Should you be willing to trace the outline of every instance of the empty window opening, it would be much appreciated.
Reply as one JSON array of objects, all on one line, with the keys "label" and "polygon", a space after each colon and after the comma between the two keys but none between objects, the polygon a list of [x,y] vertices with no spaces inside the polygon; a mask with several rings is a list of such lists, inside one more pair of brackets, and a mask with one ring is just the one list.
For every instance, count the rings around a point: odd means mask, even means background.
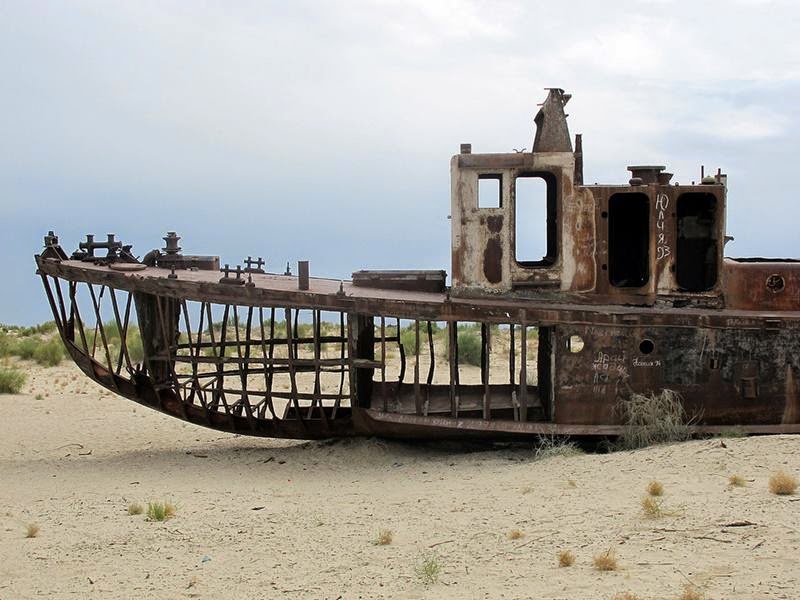
[{"label": "empty window opening", "polygon": [[677,203],[677,219],[676,278],[681,289],[692,292],[708,291],[716,285],[718,266],[718,250],[716,226],[716,196],[708,193],[686,193],[679,197]]},{"label": "empty window opening", "polygon": [[487,174],[478,176],[478,208],[502,208],[502,176],[499,174]]},{"label": "empty window opening", "polygon": [[612,285],[618,287],[642,287],[649,281],[649,197],[642,193],[619,193],[611,196],[609,200],[608,234],[609,252],[609,280]]},{"label": "empty window opening", "polygon": [[556,178],[550,173],[538,173],[515,178],[515,255],[517,263],[529,267],[549,266],[555,263],[557,253],[557,222],[556,218],[557,196]]}]

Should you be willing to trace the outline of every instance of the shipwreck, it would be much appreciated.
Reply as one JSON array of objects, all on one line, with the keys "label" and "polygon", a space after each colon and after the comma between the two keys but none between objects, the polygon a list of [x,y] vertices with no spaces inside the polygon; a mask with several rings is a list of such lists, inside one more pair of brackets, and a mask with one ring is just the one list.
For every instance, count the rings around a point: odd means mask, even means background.
[{"label": "shipwreck", "polygon": [[[113,234],[97,240],[91,234],[68,256],[52,231],[34,260],[60,335],[73,360],[87,376],[114,393],[177,418],[214,429],[248,435],[306,439],[366,435],[406,438],[523,438],[541,435],[614,436],[625,426],[618,406],[632,393],[677,392],[693,432],[712,433],[735,426],[748,433],[798,433],[800,423],[800,262],[790,259],[724,258],[727,177],[718,170],[689,185],[674,184],[663,166],[631,166],[628,184],[585,185],[581,136],[570,136],[564,108],[570,96],[560,89],[550,89],[535,118],[536,130],[531,151],[478,154],[466,143],[450,161],[452,249],[449,283],[445,271],[355,271],[350,282],[310,277],[308,261],[270,270],[263,259],[249,257],[238,266],[221,265],[218,257],[184,254],[177,233],[167,233],[163,247],[139,258]],[[529,232],[539,228],[546,243],[536,253],[525,246]]]}]

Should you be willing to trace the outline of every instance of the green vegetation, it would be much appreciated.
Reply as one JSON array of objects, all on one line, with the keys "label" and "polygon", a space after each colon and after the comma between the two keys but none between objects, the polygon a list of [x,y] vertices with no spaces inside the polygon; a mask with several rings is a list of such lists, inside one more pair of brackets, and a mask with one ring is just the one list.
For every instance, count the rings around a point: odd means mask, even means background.
[{"label": "green vegetation", "polygon": [[144,358],[143,342],[142,341],[141,335],[138,328],[129,328],[126,338],[129,358],[134,363],[141,363]]},{"label": "green vegetation", "polygon": [[16,344],[12,349],[12,354],[17,356],[22,359],[27,360],[33,360],[39,344],[44,343],[38,338],[23,338],[16,343]]},{"label": "green vegetation", "polygon": [[[24,360],[32,360],[46,367],[58,365],[67,355],[60,337],[57,333],[55,322],[50,321],[39,325],[30,327],[0,326],[0,357],[8,357],[15,356]],[[126,342],[130,358],[133,363],[141,363],[144,358],[143,344],[139,329],[131,323],[127,329]],[[103,330],[114,363],[121,352],[121,334],[115,319],[103,324]],[[84,334],[90,351],[95,347],[95,355],[104,358],[102,339],[99,328],[91,327],[84,327]],[[76,332],[76,342],[81,346],[80,333]]]},{"label": "green vegetation", "polygon": [[15,394],[19,393],[26,380],[25,374],[15,369],[0,369],[0,394]]},{"label": "green vegetation", "polygon": [[55,321],[51,320],[38,325],[30,326],[30,327],[0,324],[0,330],[7,332],[11,332],[21,337],[28,337],[34,335],[45,335],[55,332],[57,328]]},{"label": "green vegetation", "polygon": [[49,367],[56,366],[65,358],[65,350],[61,339],[56,336],[47,341],[40,342],[34,351],[33,358],[38,364]]},{"label": "green vegetation", "polygon": [[24,360],[33,360],[45,366],[55,366],[64,358],[65,352],[61,339],[55,333],[55,323],[51,321],[38,326],[28,327],[2,326],[0,330],[0,357],[16,356]]},{"label": "green vegetation", "polygon": [[458,326],[458,362],[461,364],[468,364],[477,366],[481,365],[482,344],[480,326]]},{"label": "green vegetation", "polygon": [[152,520],[157,521],[164,521],[175,516],[176,512],[176,508],[172,503],[166,502],[149,502],[147,508],[147,517]]}]

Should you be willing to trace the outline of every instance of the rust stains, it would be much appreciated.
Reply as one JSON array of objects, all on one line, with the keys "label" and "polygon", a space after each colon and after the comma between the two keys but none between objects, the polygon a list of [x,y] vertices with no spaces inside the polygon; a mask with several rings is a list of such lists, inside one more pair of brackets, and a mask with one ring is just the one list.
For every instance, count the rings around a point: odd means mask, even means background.
[{"label": "rust stains", "polygon": [[782,420],[782,424],[794,424],[800,422],[800,390],[798,390],[798,384],[792,365],[786,365],[785,388],[785,405]]},{"label": "rust stains", "polygon": [[502,279],[502,261],[503,255],[501,243],[497,237],[492,237],[487,241],[484,252],[483,265],[483,272],[488,282],[494,284],[499,283]]},{"label": "rust stains", "polygon": [[487,217],[486,222],[487,227],[490,232],[494,234],[497,234],[501,232],[503,227],[504,219],[502,215],[495,215]]}]

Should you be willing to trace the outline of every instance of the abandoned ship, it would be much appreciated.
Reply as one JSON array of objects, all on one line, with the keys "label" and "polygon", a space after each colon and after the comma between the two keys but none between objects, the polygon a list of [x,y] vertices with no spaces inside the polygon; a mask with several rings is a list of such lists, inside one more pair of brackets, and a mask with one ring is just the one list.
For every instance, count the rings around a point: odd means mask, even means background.
[{"label": "abandoned ship", "polygon": [[[570,95],[551,88],[535,119],[535,136],[531,152],[477,154],[465,143],[451,160],[452,259],[449,286],[444,271],[356,271],[350,282],[310,277],[308,261],[272,274],[260,257],[220,269],[219,257],[182,254],[177,233],[167,233],[164,247],[139,258],[113,234],[98,241],[91,235],[69,256],[51,231],[35,263],[61,336],[72,358],[86,375],[114,393],[191,423],[240,434],[307,439],[360,435],[408,438],[522,438],[540,435],[615,436],[626,425],[620,406],[632,393],[677,392],[692,431],[711,434],[733,426],[750,433],[800,433],[800,262],[788,259],[724,258],[727,177],[719,171],[689,185],[674,184],[663,166],[630,166],[630,181],[623,185],[585,185],[580,135],[572,142],[564,110]],[[546,231],[546,248],[532,256],[522,251],[522,238],[534,226]],[[539,215],[529,219],[522,206],[533,187],[542,198]]]}]

